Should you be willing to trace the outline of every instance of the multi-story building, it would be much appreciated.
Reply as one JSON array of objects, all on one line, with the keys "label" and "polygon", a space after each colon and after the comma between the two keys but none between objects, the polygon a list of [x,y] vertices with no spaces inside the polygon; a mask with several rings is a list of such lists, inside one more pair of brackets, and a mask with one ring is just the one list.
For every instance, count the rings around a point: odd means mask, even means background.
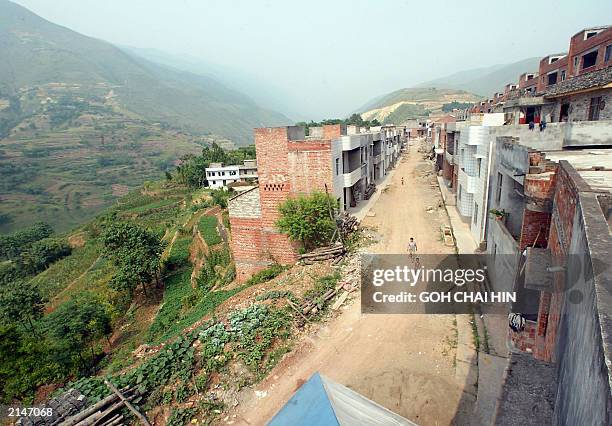
[{"label": "multi-story building", "polygon": [[238,182],[255,182],[257,179],[257,164],[256,160],[245,160],[242,165],[232,165],[224,166],[223,163],[211,163],[208,168],[205,169],[206,179],[208,186],[215,189],[225,188],[226,189],[232,184]]},{"label": "multi-story building", "polygon": [[347,129],[343,124],[310,128],[308,137],[303,127],[255,128],[255,143],[258,162],[258,187],[233,197],[229,202],[229,211],[232,234],[231,246],[239,280],[243,280],[274,262],[283,263],[296,262],[298,255],[298,246],[276,228],[276,222],[279,218],[278,206],[289,197],[316,192],[327,192],[337,200],[338,209],[351,211],[372,194],[376,183],[385,177],[396,162],[406,135],[405,127],[383,126],[367,130],[351,126]]},{"label": "multi-story building", "polygon": [[509,83],[505,86],[503,96],[494,96],[493,100],[482,101],[471,108],[471,113],[506,112],[506,124],[533,124],[569,121],[592,121],[612,118],[612,111],[605,105],[611,101],[612,77],[612,26],[603,26],[584,29],[573,36],[570,40],[568,52],[552,54],[541,59],[538,72],[529,72],[519,75],[518,84]]},{"label": "multi-story building", "polygon": [[509,339],[514,349],[531,354],[539,361],[558,364],[552,385],[556,398],[553,415],[553,424],[608,424],[612,413],[611,373],[612,353],[609,329],[612,324],[612,304],[610,298],[612,275],[609,266],[609,254],[612,249],[610,222],[612,211],[612,149],[593,149],[592,140],[584,140],[582,149],[541,151],[521,145],[516,138],[502,137],[497,140],[494,152],[495,160],[491,175],[491,206],[498,215],[489,220],[487,252],[491,255],[488,272],[495,290],[516,291],[517,301],[510,308],[514,315],[523,319],[523,326],[509,330]]},{"label": "multi-story building", "polygon": [[469,222],[472,235],[477,244],[485,240],[484,231],[486,217],[487,193],[491,144],[492,136],[492,129],[496,126],[502,126],[504,121],[504,113],[493,113],[489,114],[473,115],[470,121],[458,123],[453,137],[454,141],[454,172],[458,176],[453,179],[456,183],[456,206],[459,214]]}]

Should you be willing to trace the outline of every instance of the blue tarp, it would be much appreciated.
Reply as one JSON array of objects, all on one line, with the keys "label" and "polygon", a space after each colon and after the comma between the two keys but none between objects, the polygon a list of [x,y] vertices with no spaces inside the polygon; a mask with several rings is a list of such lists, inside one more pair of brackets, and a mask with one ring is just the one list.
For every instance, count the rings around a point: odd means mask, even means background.
[{"label": "blue tarp", "polygon": [[356,392],[316,372],[307,382],[298,389],[292,397],[272,419],[267,425],[274,426],[407,426],[416,426],[414,423],[390,411],[384,407]]},{"label": "blue tarp", "polygon": [[339,426],[339,423],[334,412],[330,401],[328,397],[319,373],[315,373],[306,383],[299,388],[293,396],[277,414],[272,419],[268,424],[270,426],[286,426],[290,425],[301,426],[309,426],[313,425],[324,426]]}]

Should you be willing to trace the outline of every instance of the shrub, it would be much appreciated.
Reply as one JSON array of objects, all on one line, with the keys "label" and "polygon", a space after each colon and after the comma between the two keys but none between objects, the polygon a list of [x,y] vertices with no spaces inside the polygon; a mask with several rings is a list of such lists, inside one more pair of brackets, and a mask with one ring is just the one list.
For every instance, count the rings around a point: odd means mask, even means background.
[{"label": "shrub", "polygon": [[280,205],[279,209],[281,217],[277,222],[277,225],[281,231],[289,235],[292,240],[301,242],[306,251],[329,243],[336,228],[335,221],[330,213],[330,208],[334,211],[337,206],[337,202],[331,196],[318,192],[306,196],[302,196],[295,198],[290,198]]}]

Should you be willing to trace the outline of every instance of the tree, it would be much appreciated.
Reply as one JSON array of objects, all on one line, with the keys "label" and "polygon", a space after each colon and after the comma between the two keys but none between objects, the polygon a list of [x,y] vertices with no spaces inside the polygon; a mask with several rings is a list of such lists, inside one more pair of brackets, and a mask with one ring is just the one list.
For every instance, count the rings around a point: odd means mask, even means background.
[{"label": "tree", "polygon": [[112,330],[110,313],[105,304],[89,291],[74,297],[60,306],[45,318],[48,332],[58,341],[63,341],[67,350],[83,359],[82,352],[85,347],[90,346],[92,361],[95,357],[94,348],[95,342],[101,338],[110,334]]},{"label": "tree", "polygon": [[126,290],[131,294],[137,285],[141,285],[146,296],[147,292],[147,284],[158,279],[158,274],[161,264],[161,256],[164,244],[156,234],[136,225],[124,222],[109,224],[101,236],[104,246],[103,252],[104,256],[112,260],[118,270],[109,285],[118,290]]},{"label": "tree", "polygon": [[0,324],[0,402],[8,403],[16,399],[22,400],[26,397],[31,397],[37,388],[44,384],[54,382],[63,378],[67,372],[63,366],[53,361],[52,356],[53,352],[47,339],[36,338],[21,331],[14,325]]},{"label": "tree", "polygon": [[71,247],[65,240],[54,238],[47,238],[34,242],[22,255],[19,261],[25,271],[30,274],[35,274],[44,270],[52,263],[62,258],[71,254]]},{"label": "tree", "polygon": [[287,199],[284,203],[279,206],[279,211],[281,216],[277,223],[278,228],[283,232],[289,235],[292,240],[301,242],[305,249],[309,250],[329,243],[333,235],[336,226],[334,218],[330,214],[330,205],[332,209],[337,208],[337,201],[330,196],[320,192],[316,192],[310,195]]},{"label": "tree", "polygon": [[7,324],[25,325],[27,323],[31,332],[37,335],[34,323],[36,320],[42,317],[45,301],[39,292],[38,287],[26,281],[15,280],[0,287],[0,318]]},{"label": "tree", "polygon": [[0,236],[0,259],[5,258],[5,259],[14,260],[33,243],[37,241],[50,236],[53,231],[49,224],[42,222],[38,222],[31,226],[22,230],[13,233],[8,235]]}]

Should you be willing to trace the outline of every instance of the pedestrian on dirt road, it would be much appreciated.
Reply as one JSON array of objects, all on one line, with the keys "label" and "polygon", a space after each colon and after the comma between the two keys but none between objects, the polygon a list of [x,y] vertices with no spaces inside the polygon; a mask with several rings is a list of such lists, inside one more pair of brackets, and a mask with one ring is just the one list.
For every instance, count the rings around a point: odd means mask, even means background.
[{"label": "pedestrian on dirt road", "polygon": [[404,185],[404,177],[402,177],[401,180],[401,185]]},{"label": "pedestrian on dirt road", "polygon": [[413,258],[415,255],[417,251],[417,245],[412,236],[408,244],[408,251],[411,258]]}]

